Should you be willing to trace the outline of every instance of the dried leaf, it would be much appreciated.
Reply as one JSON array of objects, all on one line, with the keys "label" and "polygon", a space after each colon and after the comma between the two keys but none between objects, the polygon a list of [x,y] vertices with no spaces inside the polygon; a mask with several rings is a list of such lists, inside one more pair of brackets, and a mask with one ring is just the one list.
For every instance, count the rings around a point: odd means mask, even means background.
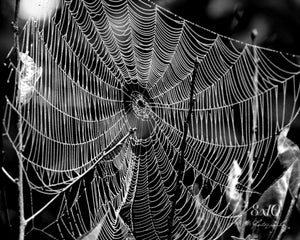
[{"label": "dried leaf", "polygon": [[236,160],[234,160],[228,177],[228,184],[226,190],[226,198],[230,205],[229,206],[233,213],[235,214],[239,214],[242,210],[243,201],[241,193],[237,191],[236,187],[238,183],[238,180],[240,176],[242,171],[239,165]]},{"label": "dried leaf", "polygon": [[21,103],[21,104],[25,104],[29,102],[33,94],[35,86],[36,83],[41,76],[42,74],[42,68],[37,66],[34,61],[28,54],[29,53],[24,53],[20,52],[19,55],[21,61],[20,80],[20,94],[19,99]]},{"label": "dried leaf", "polygon": [[200,188],[198,183],[196,181],[193,185],[192,191],[194,196],[198,195],[200,191]]},{"label": "dried leaf", "polygon": [[[278,138],[278,146],[277,144],[279,156],[278,157],[280,162],[283,166],[285,168],[289,168],[290,174],[289,182],[288,182],[290,194],[294,197],[298,192],[298,190],[300,182],[300,150],[298,146],[293,142],[289,139],[287,138],[287,134],[289,129],[284,129],[280,134]],[[299,212],[300,212],[300,201],[297,201],[296,206]],[[298,198],[300,197],[299,195]]]},{"label": "dried leaf", "polygon": [[[296,203],[296,207],[299,213],[300,213],[300,196],[299,192],[300,184],[300,161],[298,158],[298,161],[294,162],[289,183],[289,190],[292,196],[297,198],[298,200]],[[299,194],[298,195],[298,196],[295,195]]]},{"label": "dried leaf", "polygon": [[288,169],[294,162],[300,159],[300,154],[299,147],[289,139],[287,137],[287,133],[288,135],[289,128],[286,128],[282,130],[278,138],[277,142],[278,158],[280,162],[284,169]]},{"label": "dried leaf", "polygon": [[[300,181],[300,151],[298,146],[294,144],[291,140],[287,138],[289,128],[285,128],[280,134],[278,138],[277,146],[278,154],[278,158],[284,170],[283,173],[263,194],[250,212],[251,216],[254,217],[253,223],[254,231],[260,235],[260,239],[265,239],[269,238],[273,231],[278,225],[278,224],[288,191],[295,195],[298,188],[297,187]],[[299,210],[299,202],[297,206]]]},{"label": "dried leaf", "polygon": [[[263,193],[256,205],[255,210],[252,211],[253,215],[256,215],[254,212],[257,211],[257,216],[263,218],[268,218],[268,222],[267,224],[271,226],[275,226],[278,221],[281,214],[280,214],[283,207],[284,203],[288,190],[290,177],[291,177],[292,167],[291,167],[286,171],[285,171],[283,175]],[[276,209],[276,211],[274,211],[274,206]]]}]

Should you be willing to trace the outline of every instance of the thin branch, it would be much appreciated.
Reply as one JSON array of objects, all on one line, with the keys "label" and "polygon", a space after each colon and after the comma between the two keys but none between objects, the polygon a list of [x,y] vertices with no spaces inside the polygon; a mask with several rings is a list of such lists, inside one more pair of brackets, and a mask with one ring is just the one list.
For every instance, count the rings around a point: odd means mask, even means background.
[{"label": "thin branch", "polygon": [[[1,135],[0,140],[0,167],[3,173],[2,175],[0,172],[0,181],[1,181],[0,185],[1,189],[0,188],[1,196],[0,198],[1,200],[0,206],[4,208],[2,209],[0,209],[0,211],[2,210],[4,214],[4,219],[5,224],[7,224],[9,230],[12,230],[12,227],[10,221],[8,209],[7,204],[6,187],[5,189],[4,175],[8,177],[7,178],[15,184],[17,184],[16,183],[15,179],[11,177],[11,176],[4,168],[4,158],[5,152],[3,146],[3,138],[5,135],[2,128],[3,126],[4,125],[0,124]],[[2,94],[0,97],[0,119],[2,120],[3,118],[3,114],[4,98]],[[7,86],[4,86],[4,90],[5,88]]]},{"label": "thin branch", "polygon": [[5,169],[4,167],[1,167],[2,172],[3,172],[12,183],[17,184],[18,184],[18,180],[14,179]]},{"label": "thin branch", "polygon": [[10,231],[12,231],[12,226],[10,220],[8,209],[6,192],[4,179],[4,175],[6,175],[8,179],[14,183],[15,184],[17,184],[16,180],[13,178],[11,176],[4,168],[3,166],[3,162],[4,156],[3,158],[4,152],[2,152],[1,157],[1,169],[3,173],[4,174],[0,174],[0,178],[1,184],[0,182],[1,187],[0,192],[1,192],[1,196],[2,204],[0,202],[0,205],[2,205],[3,209],[0,209],[0,211],[2,210],[4,214],[5,222],[7,225]]},{"label": "thin branch", "polygon": [[192,76],[189,102],[189,109],[188,114],[184,123],[184,128],[183,135],[180,147],[180,155],[178,165],[178,171],[176,181],[174,199],[171,208],[171,212],[169,216],[168,223],[169,232],[168,233],[168,239],[171,240],[172,236],[173,225],[173,221],[175,214],[176,203],[179,198],[180,194],[180,181],[182,181],[183,173],[185,167],[184,164],[184,153],[186,146],[186,142],[188,130],[188,128],[191,118],[194,102],[193,98],[194,92],[195,81],[198,64],[199,64],[198,59],[196,59],[194,64],[194,68]]},{"label": "thin branch", "polygon": [[[247,225],[247,213],[246,213],[249,207],[250,195],[251,190],[253,181],[253,167],[254,157],[256,137],[257,127],[257,120],[259,108],[258,97],[258,68],[257,64],[258,64],[257,50],[255,46],[253,46],[253,53],[255,68],[253,79],[254,96],[252,106],[252,117],[253,121],[252,128],[252,132],[251,147],[248,158],[249,160],[248,179],[247,190],[245,198],[244,207],[244,211],[241,222],[241,227],[240,238],[244,238],[245,234],[245,230]],[[251,34],[252,44],[254,44],[256,36],[257,36],[257,31],[258,30],[254,29]]]},{"label": "thin branch", "polygon": [[[18,126],[19,148],[17,153],[18,157],[18,192],[19,214],[19,240],[23,240],[25,235],[25,231],[26,223],[24,217],[24,206],[23,183],[23,163],[22,154],[23,148],[22,137],[23,139],[22,132],[22,121],[20,117],[19,119]],[[16,0],[15,2],[15,6],[14,21],[12,22],[12,26],[14,34],[14,44],[16,53],[17,63],[16,80],[18,87],[18,97],[20,97],[21,93],[20,71],[19,70],[20,66],[19,51],[19,26],[18,16],[19,10],[20,0]],[[21,114],[21,104],[19,100],[18,103],[18,110]]]}]

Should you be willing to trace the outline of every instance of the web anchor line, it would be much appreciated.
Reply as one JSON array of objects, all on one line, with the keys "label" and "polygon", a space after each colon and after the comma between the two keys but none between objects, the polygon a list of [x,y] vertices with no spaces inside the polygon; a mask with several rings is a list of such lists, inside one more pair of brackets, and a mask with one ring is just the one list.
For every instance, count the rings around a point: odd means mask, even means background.
[{"label": "web anchor line", "polygon": [[172,203],[171,212],[169,216],[168,223],[168,227],[169,231],[168,234],[168,239],[171,240],[172,238],[173,222],[175,214],[176,203],[180,196],[180,181],[182,181],[183,174],[185,166],[184,156],[184,152],[186,147],[186,141],[187,137],[188,129],[191,119],[194,104],[194,100],[193,98],[195,86],[195,81],[197,70],[197,68],[199,64],[198,58],[196,58],[194,62],[194,67],[192,75],[192,77],[190,85],[189,108],[187,116],[184,123],[184,128],[182,140],[180,145],[180,149],[179,162],[177,163],[178,169],[175,188],[174,193],[174,199]]}]

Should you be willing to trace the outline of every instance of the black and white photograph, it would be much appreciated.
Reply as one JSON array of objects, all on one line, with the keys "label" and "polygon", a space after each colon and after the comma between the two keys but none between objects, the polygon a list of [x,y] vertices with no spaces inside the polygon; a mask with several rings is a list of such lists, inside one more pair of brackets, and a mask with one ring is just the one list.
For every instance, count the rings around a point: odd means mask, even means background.
[{"label": "black and white photograph", "polygon": [[0,240],[300,240],[300,5],[299,0],[23,0],[0,0],[0,116],[1,120],[0,161]]}]

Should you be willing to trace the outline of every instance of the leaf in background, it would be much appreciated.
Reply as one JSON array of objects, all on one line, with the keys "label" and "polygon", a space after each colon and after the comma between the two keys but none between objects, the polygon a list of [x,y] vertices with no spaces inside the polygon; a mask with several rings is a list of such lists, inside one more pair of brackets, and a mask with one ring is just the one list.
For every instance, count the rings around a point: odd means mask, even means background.
[{"label": "leaf in background", "polygon": [[29,53],[24,53],[20,52],[19,55],[20,59],[22,63],[21,65],[20,78],[20,97],[19,97],[21,104],[25,104],[29,102],[33,94],[35,86],[36,83],[41,76],[42,74],[42,68],[37,66],[34,61],[28,54]]},{"label": "leaf in background", "polygon": [[236,187],[238,183],[238,180],[240,176],[242,171],[239,165],[236,160],[234,160],[228,177],[228,184],[226,190],[226,198],[228,202],[230,205],[229,206],[231,210],[234,214],[239,214],[242,210],[243,201],[241,193],[237,191]]},{"label": "leaf in background", "polygon": [[272,236],[277,228],[281,215],[283,207],[288,190],[288,185],[291,174],[291,168],[289,168],[282,176],[265,191],[256,204],[255,204],[250,212],[251,217],[253,217],[252,221],[252,231],[261,239],[272,239]]},{"label": "leaf in background", "polygon": [[300,151],[298,146],[289,139],[287,137],[287,133],[288,135],[289,128],[286,128],[282,130],[278,138],[277,142],[278,158],[281,164],[284,168],[285,169],[289,168],[295,161],[299,160],[300,156]]},{"label": "leaf in background", "polygon": [[[289,188],[290,192],[293,197],[297,197],[295,198],[299,200],[296,203],[296,207],[299,213],[300,213],[300,196],[299,192],[300,184],[300,161],[299,159],[295,162],[294,162],[289,183]],[[295,195],[299,194],[298,195],[298,196]]]},{"label": "leaf in background", "polygon": [[[280,134],[277,142],[278,158],[284,170],[282,175],[264,192],[258,201],[254,206],[250,213],[254,218],[254,231],[259,234],[260,239],[266,239],[271,236],[272,232],[278,225],[278,224],[288,191],[289,191],[294,195],[297,190],[297,186],[300,180],[300,152],[299,147],[287,138],[289,128],[285,128]],[[299,207],[299,202],[296,206]]]},{"label": "leaf in background", "polygon": [[192,190],[194,196],[198,195],[200,191],[200,188],[198,183],[196,181],[193,185]]},{"label": "leaf in background", "polygon": [[[291,174],[292,169],[291,167],[286,171],[285,171],[283,175],[274,183],[266,190],[260,198],[255,206],[255,208],[252,212],[252,215],[256,216],[261,219],[268,225],[271,227],[276,225],[278,223],[287,193],[288,192],[289,182]],[[257,210],[257,214],[255,213]],[[273,209],[275,208],[276,210]]]},{"label": "leaf in background", "polygon": [[[291,172],[288,184],[289,184],[289,190],[291,194],[293,197],[297,194],[300,182],[300,150],[298,146],[293,142],[289,139],[287,138],[287,134],[289,129],[288,128],[283,130],[280,134],[278,138],[277,149],[278,147],[278,157],[280,162],[285,169],[290,168],[289,171]],[[299,212],[300,212],[300,201],[297,201],[296,206]],[[298,198],[300,197],[299,195]]]}]

